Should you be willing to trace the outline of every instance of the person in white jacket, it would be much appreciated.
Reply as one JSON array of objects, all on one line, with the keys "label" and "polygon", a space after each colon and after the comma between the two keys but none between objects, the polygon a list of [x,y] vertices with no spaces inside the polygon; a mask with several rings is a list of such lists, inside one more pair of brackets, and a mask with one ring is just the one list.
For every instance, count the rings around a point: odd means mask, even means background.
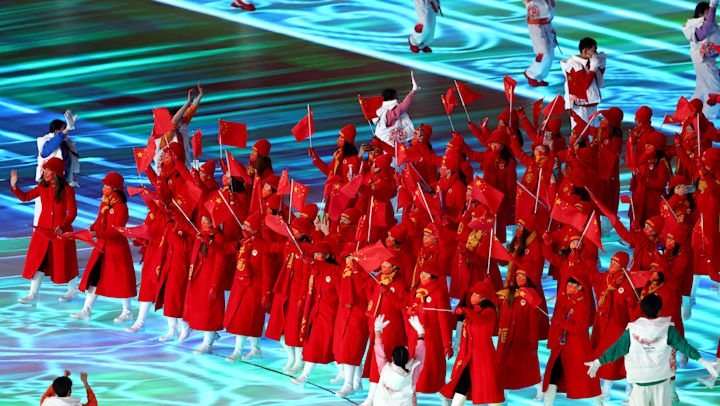
[{"label": "person in white jacket", "polygon": [[601,365],[612,362],[624,356],[627,381],[633,386],[629,399],[629,406],[665,406],[673,404],[672,399],[671,379],[675,374],[671,367],[672,349],[676,349],[694,360],[698,360],[708,371],[713,378],[718,376],[718,360],[714,363],[701,357],[697,350],[688,343],[675,328],[669,317],[657,317],[662,307],[662,299],[655,294],[650,294],[641,300],[640,307],[646,316],[628,324],[625,333],[598,359],[584,364],[589,367],[588,375],[594,378]]},{"label": "person in white jacket", "polygon": [[719,54],[711,44],[720,44],[720,31],[715,16],[719,0],[713,0],[709,2],[700,2],[696,6],[693,18],[688,19],[686,23],[682,25],[683,34],[690,43],[690,55],[696,75],[696,88],[691,98],[703,100],[703,113],[710,120],[716,118],[720,105],[716,104],[711,105],[707,104],[709,94],[720,94],[720,72],[718,68],[716,59]]},{"label": "person in white jacket", "polygon": [[376,125],[374,135],[383,142],[394,148],[397,142],[406,142],[414,137],[415,128],[407,112],[409,108],[415,93],[420,88],[414,78],[414,75],[411,70],[411,77],[412,89],[400,104],[397,99],[397,91],[394,89],[385,89],[382,94],[384,99],[382,106],[376,110],[377,117],[372,120]]},{"label": "person in white jacket", "polygon": [[565,95],[566,109],[571,109],[587,122],[590,116],[597,111],[597,106],[602,100],[600,89],[604,87],[604,75],[606,63],[605,53],[597,52],[597,42],[591,38],[583,38],[579,43],[580,54],[561,61],[561,67],[566,78],[565,87]]},{"label": "person in white jacket", "polygon": [[[424,329],[417,316],[410,317],[408,322],[416,330],[418,337],[414,358],[410,360],[408,348],[400,345],[392,351],[392,362],[386,359],[381,337],[382,331],[390,322],[384,320],[384,314],[376,318],[374,326],[375,334],[374,349],[375,357],[380,373],[379,381],[372,402],[372,406],[417,406],[417,399],[415,390],[416,384],[423,366],[425,354]],[[394,326],[391,328],[405,328],[402,326]]]},{"label": "person in white jacket", "polygon": [[534,87],[541,86],[548,86],[548,83],[544,80],[548,75],[552,66],[554,55],[554,49],[557,45],[556,33],[552,25],[552,20],[555,15],[555,0],[523,0],[527,10],[527,20],[529,33],[533,48],[536,57],[529,67],[525,70],[524,74],[530,86]]},{"label": "person in white jacket", "polygon": [[87,381],[87,373],[81,372],[80,376],[86,390],[86,394],[88,401],[86,404],[81,403],[81,399],[76,397],[71,397],[72,391],[72,380],[69,378],[70,372],[65,369],[65,374],[61,377],[55,379],[51,385],[42,396],[40,406],[97,406],[97,401],[95,396]]}]

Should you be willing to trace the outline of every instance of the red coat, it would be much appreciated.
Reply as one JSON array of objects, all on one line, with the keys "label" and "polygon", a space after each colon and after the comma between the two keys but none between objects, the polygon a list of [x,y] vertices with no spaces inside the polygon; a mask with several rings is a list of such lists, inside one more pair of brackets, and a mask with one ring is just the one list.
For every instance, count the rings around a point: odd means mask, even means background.
[{"label": "red coat", "polygon": [[[224,189],[212,191],[209,196],[208,200],[214,200],[216,205],[222,205],[221,210],[227,211],[227,206],[230,206],[235,216],[230,218],[223,223],[223,233],[226,244],[226,249],[225,268],[222,273],[221,284],[223,290],[230,291],[233,284],[233,276],[235,273],[235,265],[238,248],[238,243],[242,237],[242,229],[238,222],[243,222],[246,218],[248,214],[249,204],[249,196],[245,193],[231,192],[228,187],[222,188]],[[225,201],[221,198],[224,197]]]},{"label": "red coat", "polygon": [[143,224],[148,226],[153,236],[152,240],[135,241],[143,246],[141,249],[143,266],[141,272],[141,281],[138,296],[138,302],[154,302],[157,288],[156,284],[165,255],[167,244],[160,246],[167,220],[167,216],[152,203],[150,209]]},{"label": "red coat", "polygon": [[[31,280],[37,270],[41,270],[56,284],[66,283],[78,276],[78,266],[75,241],[68,239],[56,239],[51,242],[35,230],[31,238],[23,272],[23,277]],[[42,209],[37,226],[54,231],[58,226],[65,232],[73,231],[72,224],[77,214],[77,209],[74,188],[66,184],[60,203],[56,202],[54,195],[54,187],[44,187],[39,185],[27,192],[22,191],[18,186],[10,190],[19,199],[24,202],[37,198],[41,199]],[[47,255],[47,265],[43,270],[41,267]]]},{"label": "red coat", "polygon": [[553,313],[547,347],[552,351],[546,367],[543,382],[543,391],[546,391],[550,383],[551,373],[555,362],[560,358],[562,365],[563,373],[558,383],[558,392],[567,394],[568,399],[579,399],[595,397],[601,394],[599,378],[590,378],[587,374],[587,367],[583,364],[595,359],[592,349],[588,329],[591,324],[591,308],[592,304],[589,298],[587,289],[585,286],[580,296],[572,300],[565,295],[558,295],[557,303]]},{"label": "red coat", "polygon": [[[420,321],[425,329],[425,343],[427,350],[425,360],[416,385],[416,391],[420,393],[436,393],[445,385],[446,365],[445,351],[452,349],[452,325],[455,319],[450,312],[450,302],[445,278],[437,278],[421,284],[412,293],[414,303],[418,305],[417,309]],[[417,334],[414,329],[406,329],[408,333],[408,342],[410,346],[410,357],[414,356],[414,346],[417,342]],[[432,309],[445,309],[449,311],[425,310],[425,308]]]},{"label": "red coat", "polygon": [[350,174],[355,175],[359,172],[361,162],[357,155],[353,155],[348,157],[343,157],[343,152],[342,148],[338,148],[334,153],[331,161],[329,165],[324,163],[319,157],[315,156],[312,159],[313,164],[327,177],[333,175],[341,176],[343,184],[349,181]]},{"label": "red coat", "polygon": [[619,201],[620,187],[619,164],[619,157],[622,153],[623,143],[622,136],[609,137],[613,129],[609,127],[599,128],[595,140],[597,141],[598,151],[597,155],[599,160],[598,171],[599,179],[594,188],[600,193],[599,200],[613,213],[617,213]]},{"label": "red coat", "polygon": [[[488,276],[488,260],[490,233],[472,230],[467,227],[467,223],[463,222],[458,227],[458,248],[454,251],[451,267],[450,290],[449,288],[450,297],[461,299],[465,297],[468,288],[476,282],[485,280]],[[490,260],[489,277],[496,291],[501,289],[503,284],[502,278],[496,260]],[[469,230],[469,232],[462,233],[465,230]]]},{"label": "red coat", "polygon": [[704,243],[699,243],[697,247],[694,247],[694,274],[699,275],[713,275],[716,271],[716,267],[710,266],[711,263],[717,263],[720,259],[720,239],[718,236],[720,229],[718,222],[709,219],[717,219],[720,215],[720,175],[705,171],[700,175],[697,190],[694,196],[697,206],[697,218],[702,217],[704,234],[709,237]]},{"label": "red coat", "polygon": [[467,309],[462,327],[462,333],[459,350],[452,371],[450,381],[439,392],[448,399],[452,399],[457,385],[464,369],[469,368],[472,385],[466,397],[476,404],[503,403],[505,399],[500,380],[498,358],[492,339],[496,324],[496,313],[493,308],[487,308],[481,309],[477,306],[473,306],[473,310]]},{"label": "red coat", "polygon": [[163,307],[163,314],[168,317],[180,318],[183,314],[183,308],[188,279],[189,257],[193,244],[185,230],[180,227],[175,221],[167,223],[164,233],[160,241],[160,249],[165,253],[158,275],[159,275],[155,300],[156,310]]},{"label": "red coat", "polygon": [[235,272],[224,318],[223,325],[229,333],[239,335],[254,337],[261,337],[265,319],[265,310],[262,306],[262,300],[264,292],[263,287],[264,259],[267,248],[265,241],[258,236],[248,238],[244,238],[241,242],[241,246],[237,254],[237,258],[233,263]]},{"label": "red coat", "polygon": [[334,360],[332,349],[333,345],[333,335],[335,319],[338,308],[338,284],[341,277],[340,265],[323,262],[313,261],[309,265],[310,269],[308,284],[308,295],[306,300],[301,328],[301,336],[303,340],[303,360],[309,362],[327,364]]},{"label": "red coat", "polygon": [[437,182],[436,191],[442,198],[443,207],[450,223],[449,228],[452,228],[452,224],[456,226],[465,207],[465,198],[467,186],[462,182],[457,174],[453,174],[448,178]]},{"label": "red coat", "polygon": [[100,260],[100,276],[95,293],[101,296],[115,298],[129,298],[137,295],[135,271],[134,270],[132,256],[127,238],[112,227],[124,227],[128,219],[128,212],[127,205],[121,201],[119,196],[114,193],[110,196],[110,203],[104,201],[100,206],[98,217],[90,229],[95,231],[99,248],[93,250],[86,266],[78,289],[84,292],[87,287],[88,280],[96,265]]},{"label": "red coat", "polygon": [[368,325],[368,318],[365,312],[368,304],[368,293],[375,283],[365,271],[355,266],[345,266],[339,283],[338,292],[339,298],[338,309],[334,324],[333,337],[333,354],[337,363],[360,366],[366,348],[369,336]]},{"label": "red coat", "polygon": [[[225,306],[224,292],[220,284],[225,259],[222,233],[218,232],[215,236],[195,239],[190,256],[190,266],[188,272],[188,280],[184,306],[183,319],[188,323],[191,329],[203,331],[218,331],[223,329],[223,322]],[[215,298],[210,298],[210,290],[214,290]]]},{"label": "red coat", "polygon": [[647,219],[656,215],[660,214],[660,204],[665,193],[671,174],[670,167],[667,159],[663,158],[659,160],[651,160],[639,163],[636,167],[631,167],[634,172],[630,187],[635,214],[637,218],[633,217],[633,208],[631,207],[628,214],[631,220],[637,220],[638,224],[643,225]]},{"label": "red coat", "polygon": [[[373,205],[378,202],[385,204],[385,216],[384,214],[385,225],[378,224],[374,219],[371,224],[370,241],[371,244],[386,237],[388,229],[395,225],[394,211],[391,199],[397,195],[397,186],[394,178],[395,174],[394,169],[368,175],[365,180],[366,184],[361,187],[359,196],[355,207],[359,209],[366,214],[369,212],[371,200],[373,201]],[[367,226],[365,226],[363,235],[367,238]]]},{"label": "red coat", "polygon": [[412,164],[417,170],[418,173],[427,184],[431,184],[432,182],[436,181],[438,173],[438,168],[431,158],[425,158],[433,156],[431,155],[432,148],[429,142],[423,142],[410,145],[409,150],[417,153],[420,157],[420,161]]},{"label": "red coat", "polygon": [[511,289],[505,289],[497,293],[501,300],[497,352],[499,359],[499,379],[502,389],[509,390],[520,389],[534,385],[541,381],[538,354],[538,346],[540,326],[541,322],[547,325],[548,321],[547,316],[543,315],[536,307],[530,304],[523,298],[525,289],[534,289],[532,288],[522,288],[513,292],[514,299],[511,305],[507,297]]}]

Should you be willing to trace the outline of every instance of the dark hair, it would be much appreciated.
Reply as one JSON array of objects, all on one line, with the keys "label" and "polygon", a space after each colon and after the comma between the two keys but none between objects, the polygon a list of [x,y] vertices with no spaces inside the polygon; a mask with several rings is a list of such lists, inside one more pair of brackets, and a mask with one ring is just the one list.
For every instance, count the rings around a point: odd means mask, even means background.
[{"label": "dark hair", "polygon": [[335,258],[334,258],[331,253],[325,261],[327,263],[335,265],[339,265],[339,264]]},{"label": "dark hair", "polygon": [[581,187],[573,186],[573,189],[571,193],[576,195],[579,196],[581,201],[585,201],[589,202],[591,199],[589,194],[585,188]]},{"label": "dark hair", "polygon": [[179,107],[171,107],[173,108],[168,108],[168,111],[171,117],[175,115],[180,109]]},{"label": "dark hair", "polygon": [[[54,196],[57,204],[61,202],[65,191],[65,186],[68,185],[67,181],[63,177],[56,175],[58,174],[53,174],[56,187],[55,186]],[[49,187],[51,184],[43,179],[39,182],[39,186],[44,187]]]},{"label": "dark hair", "polygon": [[495,306],[492,301],[486,298],[483,298],[478,305],[481,309],[487,308],[491,308],[494,310],[495,310]]},{"label": "dark hair", "polygon": [[511,162],[509,161],[511,160],[515,160],[513,156],[506,145],[503,145],[502,148],[499,153],[500,158],[506,162],[507,163]]},{"label": "dark hair", "polygon": [[699,2],[696,6],[694,13],[694,19],[700,17],[703,13],[704,15],[705,11],[709,9],[709,3],[707,2]]},{"label": "dark hair", "polygon": [[661,297],[655,294],[651,294],[644,297],[640,302],[640,306],[643,312],[648,318],[653,319],[657,317],[662,307],[663,303]]},{"label": "dark hair", "polygon": [[239,179],[232,176],[231,177],[230,175],[228,184],[233,192],[236,193],[244,193],[245,189],[245,182]]},{"label": "dark hair", "polygon": [[65,376],[63,376],[55,379],[52,384],[52,388],[54,393],[59,397],[65,397],[69,395],[72,385],[71,379]]},{"label": "dark hair", "polygon": [[[685,196],[689,203],[689,210],[694,211],[696,205],[693,194],[687,192]],[[671,188],[670,189],[667,196],[667,197],[668,202],[670,198],[674,195],[675,195],[675,187]],[[698,182],[700,179],[700,177],[698,177]]]},{"label": "dark hair", "polygon": [[52,132],[59,131],[63,130],[66,126],[66,124],[64,121],[57,119],[53,120],[52,120],[49,126],[49,131]]},{"label": "dark hair", "polygon": [[[517,259],[520,259],[525,253],[526,243],[527,239],[532,232],[523,227],[523,231],[521,235],[516,254]],[[509,244],[510,251],[512,248],[518,239],[516,234]]]},{"label": "dark hair", "polygon": [[357,155],[359,151],[353,143],[345,142],[344,141],[342,149],[343,151],[343,156],[344,158],[348,157],[355,156]]},{"label": "dark hair", "polygon": [[611,127],[610,134],[610,139],[617,137],[620,137],[622,140],[623,135],[622,130],[620,127]]},{"label": "dark hair", "polygon": [[409,353],[408,349],[404,346],[396,346],[392,352],[392,357],[394,364],[400,367],[407,372],[410,372],[405,368],[409,359]]},{"label": "dark hair", "polygon": [[581,286],[581,283],[576,280],[575,278],[571,277],[569,277],[566,283],[573,283]]},{"label": "dark hair", "polygon": [[256,158],[254,166],[258,175],[258,176],[262,177],[264,172],[268,169],[272,170],[272,162],[270,157],[265,157],[258,154],[256,154]]},{"label": "dark hair", "polygon": [[122,202],[123,203],[127,203],[127,197],[123,190],[115,189],[113,189],[113,193],[116,193],[119,197]]},{"label": "dark hair", "polygon": [[383,90],[382,94],[384,101],[394,100],[397,99],[397,91],[394,89],[387,89]]},{"label": "dark hair", "polygon": [[578,47],[581,54],[583,50],[593,48],[591,47],[597,46],[597,42],[594,39],[587,37],[580,40],[579,45]]}]

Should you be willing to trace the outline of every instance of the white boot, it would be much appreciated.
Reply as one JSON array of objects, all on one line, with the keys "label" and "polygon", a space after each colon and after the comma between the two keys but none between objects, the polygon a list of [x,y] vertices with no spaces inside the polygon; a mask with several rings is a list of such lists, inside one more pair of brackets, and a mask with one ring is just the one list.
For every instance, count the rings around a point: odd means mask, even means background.
[{"label": "white boot", "polygon": [[608,380],[604,380],[603,382],[602,389],[602,393],[601,397],[603,400],[611,398],[610,397],[610,392],[612,388],[613,382],[614,381]]},{"label": "white boot", "polygon": [[251,345],[251,351],[247,354],[242,357],[243,360],[262,359],[262,352],[259,343],[260,337],[248,337]]},{"label": "white boot", "polygon": [[716,378],[714,378],[710,375],[706,376],[708,377],[703,377],[697,376],[697,380],[704,385],[710,390],[712,390],[713,389],[715,384]]},{"label": "white boot", "polygon": [[671,394],[672,404],[674,405],[680,403],[680,400],[678,395],[676,391],[676,381],[675,379],[671,379]]},{"label": "white boot", "polygon": [[45,275],[44,272],[37,271],[33,276],[30,282],[30,289],[28,295],[24,298],[19,298],[18,302],[22,304],[26,304],[35,307],[37,302],[37,295],[42,284],[43,279]]},{"label": "white boot", "polygon": [[233,353],[229,356],[224,359],[229,362],[233,362],[237,361],[237,359],[241,357],[245,341],[246,341],[246,336],[238,335],[237,334],[235,341],[235,347]]},{"label": "white boot", "polygon": [[159,338],[158,341],[163,342],[169,341],[175,337],[177,333],[177,330],[178,318],[170,317],[165,317],[167,318],[168,326],[168,333],[164,336]]},{"label": "white boot", "polygon": [[371,382],[367,397],[366,398],[359,406],[372,406],[374,401],[374,395],[378,384],[376,383]]},{"label": "white boot", "polygon": [[83,321],[89,322],[91,318],[91,314],[94,303],[97,297],[95,293],[96,289],[95,285],[87,288],[85,301],[82,309],[79,313],[70,314],[70,318],[85,320]]},{"label": "white boot", "polygon": [[283,371],[286,372],[294,365],[295,361],[295,354],[294,347],[291,347],[284,343],[284,339],[282,342],[281,340],[281,345],[288,357],[288,361],[287,362],[283,368]]},{"label": "white boot", "polygon": [[291,379],[292,383],[300,385],[304,384],[307,380],[310,374],[314,368],[315,367],[315,363],[309,362],[305,362],[305,364],[302,372],[301,375],[295,378]]},{"label": "white boot", "polygon": [[194,354],[212,354],[212,346],[214,342],[219,336],[218,332],[212,331],[206,331],[204,334],[203,343],[194,350]]},{"label": "white boot", "polygon": [[449,399],[448,401],[448,405],[449,404],[452,406],[462,406],[466,402],[467,398],[466,396],[458,393],[455,393],[452,399],[451,404]]},{"label": "white boot", "polygon": [[188,337],[190,332],[189,323],[188,323],[181,319],[178,319],[179,328],[180,332],[178,336],[178,342],[182,342],[186,340]]},{"label": "white boot", "polygon": [[334,383],[332,384],[338,383],[342,381],[344,381],[344,368],[343,364],[335,363],[336,367],[338,371],[337,375],[333,378],[330,379],[330,383]]},{"label": "white boot", "polygon": [[[453,399],[449,399],[439,393],[437,393],[438,396],[441,402],[442,406],[451,406],[454,398]],[[455,394],[454,397],[458,396],[458,394]]]},{"label": "white boot", "polygon": [[599,396],[594,397],[591,399],[592,401],[593,406],[603,406],[602,395],[597,395]]},{"label": "white boot", "polygon": [[66,302],[74,300],[77,300],[79,296],[76,283],[77,283],[77,278],[74,278],[74,279],[68,282],[68,289],[64,295],[58,298],[58,301],[62,302]]},{"label": "white boot", "polygon": [[290,347],[294,349],[295,355],[295,361],[292,367],[287,371],[289,375],[290,374],[293,375],[299,372],[303,368],[302,359],[302,347]]},{"label": "white boot", "polygon": [[144,329],[144,320],[153,302],[140,302],[140,306],[137,319],[133,325],[125,330],[126,332],[134,333],[140,331]]},{"label": "white boot", "polygon": [[132,320],[133,317],[131,309],[131,305],[129,297],[124,299],[122,299],[122,303],[123,309],[120,315],[116,317],[113,321],[115,322],[113,323],[119,323],[127,321]]},{"label": "white boot", "polygon": [[340,397],[346,397],[351,395],[355,392],[353,389],[353,380],[355,373],[355,366],[346,364],[337,364],[343,366],[343,371],[344,383],[342,387],[339,391],[335,393],[335,396]]},{"label": "white boot", "polygon": [[533,400],[538,402],[543,400],[544,395],[542,391],[542,382],[539,383],[535,385],[536,389],[536,395],[534,399]]},{"label": "white boot", "polygon": [[354,392],[358,392],[363,390],[362,379],[362,374],[363,370],[362,365],[358,366],[353,366],[354,373],[353,380],[353,390]]},{"label": "white boot", "polygon": [[544,394],[544,404],[545,406],[549,406],[553,405],[557,392],[557,385],[551,384],[549,384],[547,389],[545,393]]}]

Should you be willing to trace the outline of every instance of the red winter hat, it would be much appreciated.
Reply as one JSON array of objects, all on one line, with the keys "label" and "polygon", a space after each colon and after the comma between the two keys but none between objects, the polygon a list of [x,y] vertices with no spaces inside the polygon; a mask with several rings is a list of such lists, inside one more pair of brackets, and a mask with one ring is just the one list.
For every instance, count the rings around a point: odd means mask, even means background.
[{"label": "red winter hat", "polygon": [[709,148],[703,152],[702,160],[711,170],[716,171],[720,166],[720,149],[716,148]]},{"label": "red winter hat", "polygon": [[441,230],[440,225],[436,222],[431,222],[426,225],[426,226],[423,231],[425,233],[432,235],[437,239],[440,240],[441,236]]},{"label": "red winter hat", "polygon": [[415,135],[418,136],[421,134],[423,135],[425,141],[429,141],[432,134],[432,128],[430,125],[426,124],[422,124],[421,126],[415,129]]},{"label": "red winter hat", "polygon": [[558,117],[554,116],[549,119],[546,126],[547,130],[551,132],[553,134],[559,134],[562,126],[562,121],[560,117]]},{"label": "red winter hat", "polygon": [[696,113],[701,113],[703,108],[703,101],[699,99],[691,99],[689,102],[689,103],[694,109]]},{"label": "red winter hat", "polygon": [[463,137],[458,134],[454,132],[452,138],[448,143],[446,147],[447,151],[455,151],[458,153],[462,153],[467,147]]},{"label": "red winter hat", "polygon": [[43,164],[43,168],[52,172],[56,175],[60,177],[64,176],[65,166],[65,162],[61,159],[57,157],[52,157]]},{"label": "red winter hat", "polygon": [[320,254],[325,254],[332,255],[333,251],[330,243],[326,241],[322,240],[313,245],[313,254],[319,253]]},{"label": "red winter hat", "polygon": [[312,221],[314,221],[316,218],[319,210],[317,205],[314,203],[308,203],[303,207],[302,211],[298,213],[299,218],[300,217],[304,217]]},{"label": "red winter hat", "polygon": [[517,220],[517,224],[523,226],[523,228],[528,230],[529,231],[535,231],[537,220],[537,216],[534,214],[529,214],[527,218],[521,218]]},{"label": "red winter hat", "polygon": [[629,263],[630,258],[628,253],[623,251],[620,251],[615,253],[611,259],[611,261],[616,261],[622,268],[626,268]]},{"label": "red winter hat", "polygon": [[355,225],[357,224],[359,219],[362,214],[362,213],[359,209],[352,207],[351,207],[344,210],[341,215],[341,218],[345,218],[347,220],[351,223]]},{"label": "red winter hat", "polygon": [[611,107],[610,109],[604,110],[600,112],[603,116],[609,123],[613,127],[620,127],[622,121],[624,116],[622,110],[617,107]]},{"label": "red winter hat", "polygon": [[[498,116],[497,117],[498,122],[503,121],[506,125],[510,126],[510,110],[511,109],[507,108]],[[513,128],[517,128],[520,122],[519,121],[518,114],[513,109],[512,114],[512,126]]]},{"label": "red winter hat", "polygon": [[277,190],[279,184],[280,178],[281,177],[275,174],[271,174],[273,175],[270,175],[265,179],[264,184],[266,184],[270,185],[273,189]]},{"label": "red winter hat", "polygon": [[671,178],[669,182],[669,187],[668,189],[669,191],[675,188],[676,186],[681,185],[686,185],[690,183],[687,179],[687,178],[681,175],[676,175]]},{"label": "red winter hat", "polygon": [[667,139],[665,135],[657,131],[649,134],[645,137],[645,144],[653,145],[656,150],[660,150],[664,149],[666,145]]},{"label": "red winter hat", "polygon": [[652,109],[646,106],[641,106],[641,107],[637,109],[635,113],[635,117],[637,122],[645,124],[650,123],[652,116]]},{"label": "red winter hat", "polygon": [[382,170],[386,170],[390,168],[392,162],[392,158],[394,158],[389,154],[384,154],[375,158],[374,161],[375,165]]},{"label": "red winter hat", "polygon": [[674,241],[678,243],[682,243],[687,239],[688,231],[683,225],[679,224],[667,233],[666,238],[670,238]]},{"label": "red winter hat", "polygon": [[347,142],[353,145],[356,137],[356,129],[354,125],[350,124],[348,124],[340,131],[339,135]]},{"label": "red winter hat", "polygon": [[549,151],[549,149],[547,145],[543,144],[542,140],[540,140],[533,142],[533,143],[530,150],[533,151],[538,147],[542,147],[547,151]]},{"label": "red winter hat", "polygon": [[659,234],[661,233],[664,227],[665,222],[663,217],[660,215],[656,215],[646,220],[645,224],[646,226],[650,226],[652,230]]},{"label": "red winter hat", "polygon": [[503,145],[508,145],[509,143],[509,137],[508,137],[506,132],[502,130],[494,130],[490,135],[489,143],[495,143]]},{"label": "red winter hat", "polygon": [[243,224],[244,225],[248,227],[252,230],[258,232],[260,231],[260,229],[262,222],[262,216],[260,213],[256,212],[254,213],[249,215],[246,219]]},{"label": "red winter hat", "polygon": [[477,294],[481,297],[489,300],[495,304],[497,299],[495,289],[489,278],[482,281],[478,281],[473,284],[468,292],[468,298],[473,294]]},{"label": "red winter hat", "polygon": [[103,184],[108,186],[115,190],[124,190],[124,181],[123,176],[116,172],[109,172],[102,181]]},{"label": "red winter hat", "polygon": [[213,177],[215,172],[216,165],[214,160],[210,160],[203,164],[200,168],[200,172],[204,173],[205,175],[209,177]]},{"label": "red winter hat", "polygon": [[459,172],[461,166],[462,160],[462,156],[458,153],[453,153],[451,152],[443,156],[442,164],[451,172]]},{"label": "red winter hat", "polygon": [[485,205],[481,204],[478,204],[471,212],[471,216],[474,218],[481,218],[487,215],[488,214],[488,210]]},{"label": "red winter hat", "polygon": [[301,234],[310,237],[315,227],[312,222],[308,219],[303,217],[298,217],[293,220],[291,224],[291,228],[297,230]]},{"label": "red winter hat", "polygon": [[399,256],[393,255],[387,258],[386,258],[384,262],[387,262],[396,267],[400,267],[401,265],[401,261]]},{"label": "red winter hat", "polygon": [[254,151],[259,155],[264,157],[268,157],[271,149],[271,145],[270,142],[266,139],[261,139],[257,141],[253,144],[252,150]]},{"label": "red winter hat", "polygon": [[394,225],[388,232],[388,235],[397,241],[404,241],[407,237],[407,229],[405,225],[401,223]]},{"label": "red winter hat", "polygon": [[173,152],[176,158],[184,162],[185,160],[185,152],[183,147],[180,143],[176,142],[173,142],[169,144],[169,149]]}]

